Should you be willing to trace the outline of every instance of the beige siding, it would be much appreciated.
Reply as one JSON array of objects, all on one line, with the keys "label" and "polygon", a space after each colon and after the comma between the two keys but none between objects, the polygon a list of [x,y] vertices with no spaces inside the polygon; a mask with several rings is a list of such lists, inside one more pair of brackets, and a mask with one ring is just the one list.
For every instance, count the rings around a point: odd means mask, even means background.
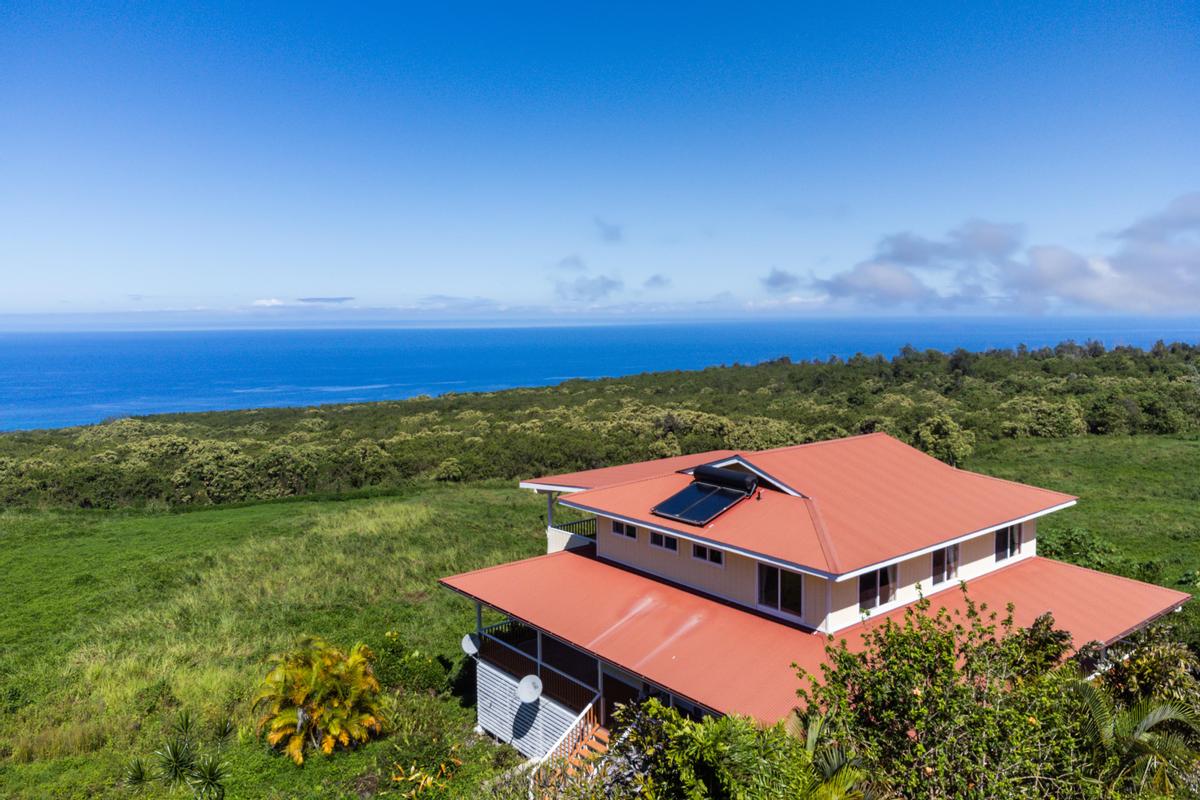
[{"label": "beige siding", "polygon": [[[718,567],[692,557],[692,543],[680,537],[678,553],[651,546],[648,529],[639,528],[636,540],[612,534],[612,520],[600,517],[597,526],[597,551],[602,556],[674,582],[752,608],[757,608],[757,562],[753,559],[725,551],[725,565]],[[916,601],[921,595],[942,591],[997,569],[994,553],[994,533],[987,533],[959,543],[958,581],[932,586],[932,553],[926,553],[897,563],[897,598],[883,610]],[[861,621],[857,578],[831,583],[829,620],[825,620],[826,602],[826,580],[806,575],[804,579],[804,617],[799,621],[812,628],[822,628],[827,621],[830,631],[836,631]],[[1036,523],[1032,521],[1023,524],[1022,558],[1036,553]]]},{"label": "beige siding", "polygon": [[651,546],[648,529],[639,528],[636,540],[613,534],[610,519],[599,518],[597,526],[597,551],[599,555],[684,585],[736,602],[748,605],[755,604],[757,580],[755,562],[747,558],[726,552],[724,566],[717,566],[692,558],[691,543],[679,538],[679,551],[673,552]]},{"label": "beige siding", "polygon": [[[678,553],[650,545],[650,531],[639,527],[636,541],[612,533],[612,520],[600,517],[597,524],[597,552],[601,556],[663,578],[751,608],[757,608],[757,561],[724,550],[724,566],[718,566],[693,558],[691,541],[680,538]],[[822,623],[825,611],[824,580],[806,575],[804,579],[803,609],[805,613],[800,623],[816,628]]]}]

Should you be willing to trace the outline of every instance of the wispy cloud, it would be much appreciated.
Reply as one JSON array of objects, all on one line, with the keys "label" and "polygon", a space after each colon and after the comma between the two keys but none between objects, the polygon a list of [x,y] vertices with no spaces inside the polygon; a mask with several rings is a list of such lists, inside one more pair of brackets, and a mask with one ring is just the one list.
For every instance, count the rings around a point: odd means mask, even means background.
[{"label": "wispy cloud", "polygon": [[671,279],[661,273],[657,273],[647,278],[643,283],[643,288],[653,290],[666,288],[671,285]]},{"label": "wispy cloud", "polygon": [[559,298],[567,301],[578,302],[594,303],[605,299],[623,288],[623,281],[603,274],[595,276],[580,276],[571,281],[559,281],[556,286],[556,292]]},{"label": "wispy cloud", "polygon": [[314,297],[305,297],[297,298],[297,302],[308,304],[344,304],[356,299],[352,296],[318,296]]},{"label": "wispy cloud", "polygon": [[555,264],[555,268],[566,271],[582,271],[587,269],[587,265],[584,259],[577,254],[572,254],[559,259]]},{"label": "wispy cloud", "polygon": [[784,293],[794,291],[800,287],[802,281],[798,275],[778,268],[772,268],[768,274],[760,280],[764,288],[773,293]]},{"label": "wispy cloud", "polygon": [[601,241],[612,244],[621,242],[624,238],[624,227],[621,225],[607,222],[599,217],[595,217],[594,222]]},{"label": "wispy cloud", "polygon": [[276,298],[256,299],[251,305],[255,307],[265,308],[285,306],[286,304],[283,300]]}]

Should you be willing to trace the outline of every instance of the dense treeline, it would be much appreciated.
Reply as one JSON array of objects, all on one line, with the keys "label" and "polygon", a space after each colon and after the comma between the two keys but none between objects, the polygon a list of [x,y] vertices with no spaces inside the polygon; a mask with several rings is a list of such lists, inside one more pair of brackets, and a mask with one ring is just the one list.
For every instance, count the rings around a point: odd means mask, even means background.
[{"label": "dense treeline", "polygon": [[886,431],[949,461],[961,461],[974,441],[1003,438],[1194,432],[1200,430],[1200,345],[1159,343],[1149,350],[1067,342],[1052,348],[943,353],[905,348],[897,355],[793,363],[785,358],[761,364],[565,383],[554,387],[412,399],[399,402],[159,416],[118,420],[95,426],[0,435],[0,504],[96,507],[151,504],[211,504],[398,485],[414,479],[453,480],[528,476],[723,447],[757,449],[871,431]]}]

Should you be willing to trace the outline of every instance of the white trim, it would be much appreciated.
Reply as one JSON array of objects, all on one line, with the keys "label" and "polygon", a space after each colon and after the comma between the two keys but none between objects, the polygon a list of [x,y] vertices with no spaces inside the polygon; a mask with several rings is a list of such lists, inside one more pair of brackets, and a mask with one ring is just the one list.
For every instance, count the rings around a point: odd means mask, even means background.
[{"label": "white trim", "polygon": [[[930,555],[930,574],[931,588],[937,586],[957,580],[961,558],[961,546],[956,543],[931,551]],[[942,550],[948,550],[951,548],[955,548],[954,574],[947,576],[943,581],[935,581],[936,577],[934,570],[933,555]]]},{"label": "white trim", "polygon": [[[767,473],[740,456],[735,455],[715,462],[710,462],[702,466],[722,467],[736,463],[744,467],[761,478],[771,483],[787,494],[798,497],[807,497],[807,496]],[[684,471],[689,474],[694,473],[694,467]]]},{"label": "white trim", "polygon": [[[801,613],[798,615],[781,607],[783,574],[780,574],[777,584],[777,600],[779,607],[764,605],[759,602],[760,593],[760,571],[756,565],[755,572],[755,603],[754,608],[761,612],[784,620],[799,621],[803,624],[805,619],[804,613],[808,604],[808,595],[807,584],[802,573],[770,565],[765,565],[782,571],[787,571],[799,576],[801,581]],[[812,627],[806,623],[804,627]]]},{"label": "white trim", "polygon": [[[679,538],[675,536],[655,531],[651,531],[647,538],[649,546],[658,549],[663,550],[678,555],[679,553]],[[662,545],[655,544],[653,540],[656,533],[664,539]],[[673,539],[675,543],[675,548],[666,546],[666,539]]]},{"label": "white trim", "polygon": [[626,522],[648,530],[654,530],[686,540],[712,546],[760,562],[840,583],[886,565],[895,564],[929,553],[952,544],[957,544],[1011,525],[1023,523],[1075,505],[1077,501],[1073,500],[1022,517],[985,528],[947,540],[848,572],[839,574],[826,572],[816,568],[798,564],[692,534],[619,514],[610,511],[560,498],[559,504],[574,509],[593,513],[599,516]]},{"label": "white trim", "polygon": [[567,486],[550,484],[545,484],[527,481],[522,481],[518,483],[518,488],[534,490],[538,492],[560,492],[569,494],[588,490],[586,487]]},{"label": "white trim", "polygon": [[[883,608],[892,607],[898,600],[900,596],[899,573],[899,564],[889,564],[872,571],[877,573],[886,570],[890,572],[889,581],[893,595],[892,599],[886,602],[879,603],[867,609],[861,608],[861,578],[870,573],[864,573],[860,576],[857,606],[860,614],[869,614]],[[876,578],[876,599],[878,600],[880,582]]]},{"label": "white trim", "polygon": [[[691,542],[692,550],[690,557],[693,560],[698,560],[712,567],[720,569],[724,569],[726,559],[724,550],[714,547],[696,542]],[[721,557],[720,562],[714,562],[709,559],[707,554],[714,552],[720,553]],[[695,551],[696,546],[706,549],[706,556],[703,558],[696,556]]]},{"label": "white trim", "polygon": [[682,539],[716,547],[729,553],[733,553],[755,561],[760,562],[825,579],[836,578],[834,574],[806,566],[771,557],[731,545],[723,542],[719,542],[675,529],[651,523],[598,508],[565,500],[560,498],[559,504],[578,510],[590,512],[602,517],[623,521],[648,530],[655,530]]},{"label": "white trim", "polygon": [[842,582],[887,565],[904,561],[923,555],[953,544],[958,544],[973,538],[991,533],[1008,526],[1020,524],[1075,505],[1077,501],[1071,500],[1061,504],[1021,517],[937,543],[911,552],[848,572],[834,576],[835,582]]},{"label": "white trim", "polygon": [[[960,579],[939,584],[936,589],[927,593],[923,592],[916,598],[905,600],[899,598],[899,586],[897,592],[897,599],[890,602],[865,611],[857,608],[857,599],[855,608],[859,611],[853,621],[829,630],[828,633],[834,633],[864,622],[869,622],[874,618],[898,608],[914,604],[923,598],[928,599],[958,588],[965,582],[969,587],[971,582],[985,577],[995,570],[991,570],[968,579]],[[1011,564],[1015,564],[1026,559],[1036,557],[1032,554],[1021,553],[1001,563],[1006,567]]]}]

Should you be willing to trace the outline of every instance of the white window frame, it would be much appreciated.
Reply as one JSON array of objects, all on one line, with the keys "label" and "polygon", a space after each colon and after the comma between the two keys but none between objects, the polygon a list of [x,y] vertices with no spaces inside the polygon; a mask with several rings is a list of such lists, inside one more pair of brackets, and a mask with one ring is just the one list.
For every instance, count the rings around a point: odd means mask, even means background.
[{"label": "white window frame", "polygon": [[611,520],[611,533],[619,537],[636,541],[638,538],[637,531],[637,527],[631,524],[617,520]]},{"label": "white window frame", "polygon": [[[958,544],[953,544],[930,553],[931,577],[931,586],[937,586],[958,579],[961,552]],[[946,569],[943,577],[939,580],[935,565],[936,556],[940,553],[945,554],[943,558],[944,567],[952,565],[952,569]]]},{"label": "white window frame", "polygon": [[[899,593],[898,578],[898,564],[891,564],[862,574],[858,575],[858,606],[860,613],[874,612],[882,608],[888,608],[896,602]],[[872,574],[875,578],[875,596],[873,605],[864,607],[862,603],[862,580]],[[879,574],[885,571],[889,574],[889,584],[892,590],[892,596],[886,601],[880,601],[879,590]]]},{"label": "white window frame", "polygon": [[[1012,560],[1022,554],[1023,543],[1023,525],[1019,523],[995,530],[993,541],[993,553],[996,563]],[[996,552],[995,543],[1003,534],[1007,538],[1005,551],[1005,555],[1001,556]]]},{"label": "white window frame", "polygon": [[[648,539],[650,546],[662,550],[673,553],[678,554],[679,550],[679,541],[678,537],[673,536],[655,531],[651,531]],[[672,540],[675,544],[674,548],[665,546],[668,540]],[[656,544],[654,540],[656,536],[662,540],[662,544]]]},{"label": "white window frame", "polygon": [[[692,545],[692,558],[707,564],[715,568],[723,569],[725,563],[726,555],[724,551],[710,546],[693,542]],[[713,553],[719,554],[720,560],[718,561],[710,560]],[[697,554],[697,550],[703,550],[705,554],[702,556]]]},{"label": "white window frame", "polygon": [[[756,577],[755,603],[757,608],[770,614],[786,619],[799,621],[804,619],[804,610],[808,603],[806,582],[803,573],[779,567],[759,561],[755,569]],[[782,607],[783,583],[783,573],[789,573],[800,580],[800,613]],[[776,589],[776,606],[761,603],[763,569],[775,570],[777,574]]]}]

